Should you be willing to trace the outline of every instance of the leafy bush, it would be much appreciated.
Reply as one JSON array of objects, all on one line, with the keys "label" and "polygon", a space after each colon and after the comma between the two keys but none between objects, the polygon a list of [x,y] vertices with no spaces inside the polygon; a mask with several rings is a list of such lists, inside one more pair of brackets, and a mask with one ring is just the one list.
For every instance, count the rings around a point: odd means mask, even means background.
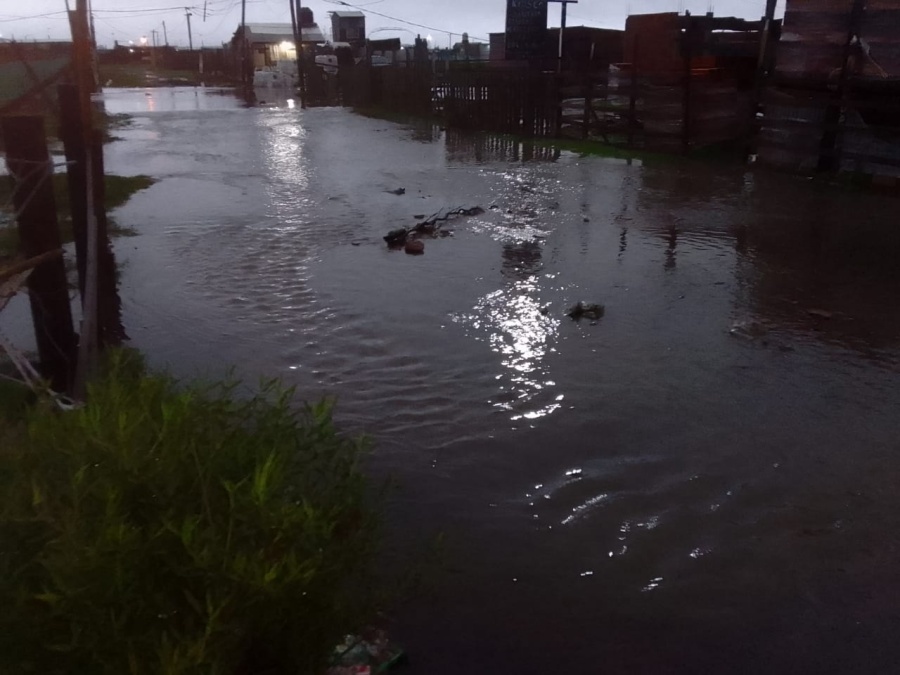
[{"label": "leafy bush", "polygon": [[378,542],[377,516],[358,465],[365,443],[340,436],[333,426],[329,404],[313,405],[298,414],[290,406],[291,393],[271,384],[249,401],[234,396],[234,385],[182,386],[165,376],[143,374],[129,359],[118,356],[107,373],[89,388],[89,404],[66,414],[38,404],[29,414],[25,440],[0,452],[0,673],[216,674],[265,673],[319,674],[334,644],[369,621],[377,600],[370,567]]}]

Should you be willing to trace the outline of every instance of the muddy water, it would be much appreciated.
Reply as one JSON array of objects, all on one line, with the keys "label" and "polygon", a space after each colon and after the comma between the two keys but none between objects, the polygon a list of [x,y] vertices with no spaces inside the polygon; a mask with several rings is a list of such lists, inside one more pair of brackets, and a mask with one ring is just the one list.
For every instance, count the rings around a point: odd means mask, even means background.
[{"label": "muddy water", "polygon": [[[435,573],[432,591],[403,608],[393,632],[412,652],[413,673],[893,672],[900,656],[900,565],[900,413],[899,202],[730,166],[603,159],[367,119],[339,109],[298,110],[283,100],[248,109],[224,92],[176,89],[110,93],[107,108],[136,115],[107,153],[110,171],[151,174],[161,180],[116,214],[140,235],[119,241],[126,325],[136,347],[179,374],[215,373],[233,364],[248,378],[280,376],[307,396],[336,396],[343,425],[376,436],[372,472],[395,475],[400,484],[391,512],[392,535],[398,543],[443,530],[447,538],[444,569]],[[452,223],[452,236],[427,241],[424,257],[388,251],[380,237],[444,207],[482,205],[485,214]],[[606,316],[594,323],[567,319],[565,307],[581,299],[606,304]]]}]

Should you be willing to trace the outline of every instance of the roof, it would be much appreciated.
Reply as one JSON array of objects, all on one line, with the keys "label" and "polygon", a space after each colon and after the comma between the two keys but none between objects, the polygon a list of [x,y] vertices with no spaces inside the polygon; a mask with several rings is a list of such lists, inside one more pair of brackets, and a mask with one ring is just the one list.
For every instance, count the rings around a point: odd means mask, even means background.
[{"label": "roof", "polygon": [[[246,24],[248,40],[252,43],[279,43],[285,41],[293,41],[294,37],[291,23],[267,23],[265,24]],[[318,25],[302,27],[302,42],[322,43],[327,41]]]},{"label": "roof", "polygon": [[330,13],[333,15],[340,18],[365,18],[366,15],[360,11],[335,11]]}]

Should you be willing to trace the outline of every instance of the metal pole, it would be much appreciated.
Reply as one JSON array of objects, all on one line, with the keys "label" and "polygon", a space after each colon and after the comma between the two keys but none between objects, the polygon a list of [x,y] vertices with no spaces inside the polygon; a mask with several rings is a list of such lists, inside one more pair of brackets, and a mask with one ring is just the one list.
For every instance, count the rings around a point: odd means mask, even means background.
[{"label": "metal pole", "polygon": [[190,21],[192,15],[188,8],[185,8],[187,23],[189,42],[189,49],[193,52],[192,34],[191,29],[191,19]]},{"label": "metal pole", "polygon": [[561,22],[559,38],[558,59],[558,72],[562,71],[564,48],[564,35],[567,19],[567,5],[570,3],[578,4],[578,0],[547,0],[550,2],[557,2],[561,3]]},{"label": "metal pole", "polygon": [[169,45],[167,34],[167,30],[165,21],[162,22],[164,37],[165,46],[168,47]]}]

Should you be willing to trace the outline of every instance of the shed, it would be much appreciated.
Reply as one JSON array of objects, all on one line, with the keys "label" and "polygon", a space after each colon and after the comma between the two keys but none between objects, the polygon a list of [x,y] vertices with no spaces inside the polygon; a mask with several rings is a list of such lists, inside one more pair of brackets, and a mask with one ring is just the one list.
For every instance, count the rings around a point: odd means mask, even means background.
[{"label": "shed", "polygon": [[359,11],[336,11],[331,12],[332,24],[332,38],[335,43],[340,42],[348,43],[357,48],[364,45],[366,37],[366,18],[364,13]]}]

